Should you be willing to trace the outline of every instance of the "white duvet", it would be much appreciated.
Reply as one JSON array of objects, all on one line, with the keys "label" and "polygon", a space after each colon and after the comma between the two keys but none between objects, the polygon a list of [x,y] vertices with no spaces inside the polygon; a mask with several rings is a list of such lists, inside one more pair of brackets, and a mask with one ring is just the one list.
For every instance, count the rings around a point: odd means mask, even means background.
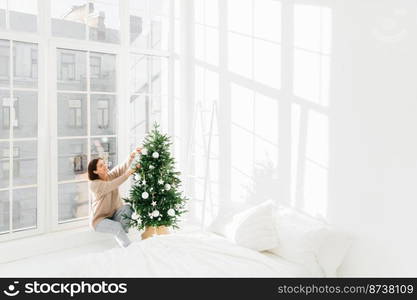
[{"label": "white duvet", "polygon": [[258,252],[232,244],[225,239],[214,234],[203,233],[178,233],[150,238],[143,241],[134,242],[127,248],[116,248],[99,253],[86,254],[61,263],[58,272],[49,276],[72,277],[286,277],[309,276],[305,269],[298,265],[290,263],[274,255],[268,256]]}]

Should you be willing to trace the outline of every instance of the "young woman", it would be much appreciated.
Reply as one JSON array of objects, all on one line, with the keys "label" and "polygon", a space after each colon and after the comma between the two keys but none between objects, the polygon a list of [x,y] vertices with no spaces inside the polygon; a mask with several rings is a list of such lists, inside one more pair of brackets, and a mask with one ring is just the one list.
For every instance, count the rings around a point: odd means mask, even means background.
[{"label": "young woman", "polygon": [[[118,243],[121,247],[126,247],[131,243],[127,235],[128,231],[128,220],[122,217],[124,215],[131,216],[133,211],[129,205],[123,205],[119,195],[118,187],[124,182],[135,172],[135,169],[131,169],[130,166],[136,154],[141,152],[141,148],[139,147],[134,150],[125,162],[115,167],[110,172],[105,161],[101,158],[97,158],[90,161],[88,167],[88,175],[91,182],[90,189],[93,194],[91,215],[90,216],[90,227],[98,232],[112,233]],[[135,167],[140,168],[140,164]]]}]

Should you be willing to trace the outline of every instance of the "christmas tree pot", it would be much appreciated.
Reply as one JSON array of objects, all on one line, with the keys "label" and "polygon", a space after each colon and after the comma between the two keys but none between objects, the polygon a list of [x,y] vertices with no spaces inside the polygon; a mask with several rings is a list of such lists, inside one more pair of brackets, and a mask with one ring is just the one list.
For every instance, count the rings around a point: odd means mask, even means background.
[{"label": "christmas tree pot", "polygon": [[165,226],[147,226],[146,228],[145,226],[145,231],[141,234],[142,240],[146,239],[153,236],[154,235],[162,235],[169,234],[169,231],[167,227]]}]

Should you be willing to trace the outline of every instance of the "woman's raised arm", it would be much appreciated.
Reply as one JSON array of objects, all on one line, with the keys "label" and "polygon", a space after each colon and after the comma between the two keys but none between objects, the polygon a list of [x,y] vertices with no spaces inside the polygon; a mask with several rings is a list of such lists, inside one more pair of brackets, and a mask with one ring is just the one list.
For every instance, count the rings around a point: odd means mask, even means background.
[{"label": "woman's raised arm", "polygon": [[97,197],[99,197],[110,192],[115,189],[119,187],[122,183],[126,181],[130,175],[134,173],[136,171],[133,169],[128,169],[128,170],[124,172],[125,173],[112,180],[107,181],[99,180],[94,180],[91,187],[93,192],[97,193]]},{"label": "woman's raised arm", "polygon": [[120,176],[126,172],[131,164],[137,153],[140,153],[141,149],[140,147],[137,147],[129,156],[127,160],[123,163],[118,165],[112,169],[109,173],[109,178],[112,179],[116,178]]}]

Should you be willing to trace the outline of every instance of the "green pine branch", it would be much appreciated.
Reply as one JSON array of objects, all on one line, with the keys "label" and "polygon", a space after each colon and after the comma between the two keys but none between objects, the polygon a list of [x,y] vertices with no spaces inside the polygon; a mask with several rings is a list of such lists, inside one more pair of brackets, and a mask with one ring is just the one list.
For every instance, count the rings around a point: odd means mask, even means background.
[{"label": "green pine branch", "polygon": [[129,193],[129,197],[123,200],[131,205],[135,213],[129,220],[129,226],[134,227],[140,230],[148,226],[164,226],[178,228],[178,222],[181,216],[186,213],[185,204],[189,199],[181,194],[179,190],[182,181],[178,178],[181,173],[174,170],[175,165],[175,161],[170,152],[170,147],[172,144],[170,137],[160,132],[159,128],[159,124],[155,122],[152,129],[148,135],[144,138],[142,154],[137,157],[133,164],[140,164],[141,168],[137,169],[134,175],[134,183],[131,188]]}]

